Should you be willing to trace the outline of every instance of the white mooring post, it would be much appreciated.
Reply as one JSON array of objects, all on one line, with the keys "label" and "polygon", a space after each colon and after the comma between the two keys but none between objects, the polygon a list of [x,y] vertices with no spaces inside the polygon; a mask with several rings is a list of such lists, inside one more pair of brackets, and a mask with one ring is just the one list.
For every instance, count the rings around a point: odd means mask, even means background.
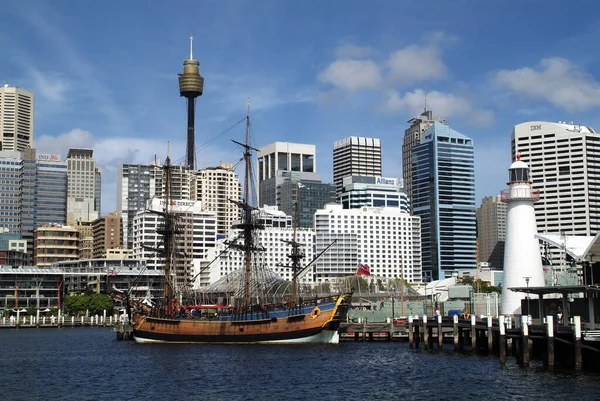
[{"label": "white mooring post", "polygon": [[472,351],[475,352],[477,351],[477,343],[476,324],[476,317],[475,315],[471,315],[471,341]]},{"label": "white mooring post", "polygon": [[547,345],[545,363],[548,369],[552,371],[554,367],[554,330],[553,332],[554,327],[554,323],[553,321],[554,317],[552,315],[548,315],[545,320],[546,320],[546,341]]},{"label": "white mooring post", "polygon": [[575,370],[582,370],[582,341],[581,320],[581,316],[573,316],[574,332],[574,358]]},{"label": "white mooring post", "polygon": [[499,323],[499,346],[500,362],[505,364],[506,360],[506,333],[505,320],[505,316],[501,315],[498,319]]}]

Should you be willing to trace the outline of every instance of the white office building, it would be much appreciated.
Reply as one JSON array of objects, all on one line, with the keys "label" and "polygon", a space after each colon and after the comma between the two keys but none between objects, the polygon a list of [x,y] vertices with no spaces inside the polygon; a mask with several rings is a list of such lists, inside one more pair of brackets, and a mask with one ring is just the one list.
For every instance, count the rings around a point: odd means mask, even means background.
[{"label": "white office building", "polygon": [[[264,247],[265,251],[260,253],[256,252],[256,263],[269,267],[281,277],[287,280],[292,280],[291,260],[287,257],[291,250],[291,246],[286,242],[294,239],[294,231],[291,216],[286,215],[275,207],[269,206],[258,210],[260,222],[264,224],[265,228],[256,232],[260,246]],[[233,242],[240,234],[240,230],[231,230],[228,235],[226,240],[219,240],[216,247],[208,251],[206,259],[195,264],[194,269],[194,274],[197,278],[194,285],[198,288],[209,285],[226,275],[244,267],[244,256],[241,250],[227,247],[227,242]],[[301,249],[305,256],[300,262],[302,266],[307,265],[314,257],[314,229],[298,228],[296,232],[296,241],[302,244]],[[313,283],[312,269],[300,278],[300,283]]]},{"label": "white office building", "polygon": [[12,87],[5,83],[0,89],[0,151],[21,151],[27,148],[33,148],[33,117],[34,97],[33,93],[20,88]]},{"label": "white office building", "polygon": [[336,240],[332,247],[315,263],[315,283],[327,282],[335,278],[354,274],[360,264],[368,264],[372,275],[382,278],[405,278],[409,283],[422,282],[421,235],[420,218],[403,212],[399,208],[385,207],[363,207],[359,209],[344,209],[340,204],[330,204],[315,213],[316,254],[320,252]]},{"label": "white office building", "polygon": [[229,232],[233,223],[240,220],[241,216],[239,206],[229,200],[239,201],[242,197],[242,190],[240,181],[231,163],[219,163],[219,167],[210,167],[204,168],[196,172],[193,184],[193,193],[194,199],[200,201],[204,210],[216,212],[217,218],[217,234],[224,236]]},{"label": "white office building", "polygon": [[600,136],[590,127],[572,123],[558,122],[531,121],[516,125],[513,130],[511,144],[513,162],[519,153],[521,160],[529,165],[533,187],[540,191],[540,201],[534,204],[537,228],[538,233],[551,233],[569,235],[594,235],[600,231],[599,215],[600,211]]},{"label": "white office building", "polygon": [[[173,268],[177,285],[182,285],[192,278],[194,260],[206,259],[209,249],[214,248],[216,244],[216,213],[203,211],[199,201],[179,200],[171,200],[170,211],[177,214],[177,228],[180,233],[176,235]],[[164,269],[164,257],[155,249],[164,249],[163,238],[157,233],[157,229],[163,225],[164,220],[161,215],[144,209],[137,212],[133,220],[133,250],[132,259],[146,259],[148,269]],[[163,198],[154,198],[146,205],[149,210],[162,211],[165,207]]]}]

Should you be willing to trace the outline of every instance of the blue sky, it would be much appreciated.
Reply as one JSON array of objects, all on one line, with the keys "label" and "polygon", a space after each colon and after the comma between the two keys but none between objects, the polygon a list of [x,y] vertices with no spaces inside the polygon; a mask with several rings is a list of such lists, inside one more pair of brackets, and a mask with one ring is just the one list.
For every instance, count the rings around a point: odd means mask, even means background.
[{"label": "blue sky", "polygon": [[237,0],[164,2],[135,0],[98,2],[58,1],[4,2],[0,16],[0,80],[35,92],[35,145],[39,152],[65,155],[70,147],[92,147],[103,170],[103,214],[115,209],[116,171],[121,163],[148,163],[156,156],[163,160],[169,148],[171,158],[182,163],[185,155],[186,117],[185,100],[179,97],[177,77],[189,52],[188,36],[194,36],[194,52],[205,78],[204,94],[197,102],[196,146],[199,167],[237,161],[241,155],[229,139],[243,140],[242,125],[207,146],[202,145],[244,117],[247,97],[252,101],[253,142],[257,147],[279,140],[317,145],[317,169],[325,181],[331,182],[333,141],[352,135],[382,138],[384,176],[401,177],[401,144],[406,121],[422,111],[426,92],[428,106],[455,129],[475,140],[477,205],[483,196],[495,195],[504,187],[509,163],[511,126],[527,120],[574,121],[600,129],[600,71],[597,47],[600,42],[600,3],[594,0],[569,2],[548,0],[480,1],[472,0],[406,1]]}]

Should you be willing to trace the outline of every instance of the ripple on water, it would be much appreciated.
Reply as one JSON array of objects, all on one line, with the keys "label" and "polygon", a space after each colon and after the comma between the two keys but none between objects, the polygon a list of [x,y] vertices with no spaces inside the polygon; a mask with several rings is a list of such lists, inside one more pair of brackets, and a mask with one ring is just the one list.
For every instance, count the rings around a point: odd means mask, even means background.
[{"label": "ripple on water", "polygon": [[471,400],[491,399],[510,400],[538,398],[559,399],[596,399],[600,385],[599,376],[590,374],[548,373],[535,364],[529,369],[522,369],[512,360],[502,367],[496,358],[441,351],[410,350],[406,343],[368,342],[345,342],[336,346],[319,344],[232,346],[214,345],[141,345],[128,341],[117,341],[110,329],[96,328],[0,330],[0,371],[2,375],[0,399],[5,400],[118,400],[199,399],[224,400],[321,400],[406,399]]}]

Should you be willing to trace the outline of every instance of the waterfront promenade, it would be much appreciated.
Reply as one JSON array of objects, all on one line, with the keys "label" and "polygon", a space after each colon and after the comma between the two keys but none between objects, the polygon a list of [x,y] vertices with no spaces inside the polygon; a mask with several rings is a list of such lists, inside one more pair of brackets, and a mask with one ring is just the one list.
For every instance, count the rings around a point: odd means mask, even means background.
[{"label": "waterfront promenade", "polygon": [[0,329],[29,328],[49,328],[72,327],[98,326],[103,327],[112,326],[119,322],[119,315],[108,316],[104,315],[86,316],[77,317],[60,315],[58,316],[35,316],[31,315],[25,316],[20,316],[2,317],[0,320]]}]

